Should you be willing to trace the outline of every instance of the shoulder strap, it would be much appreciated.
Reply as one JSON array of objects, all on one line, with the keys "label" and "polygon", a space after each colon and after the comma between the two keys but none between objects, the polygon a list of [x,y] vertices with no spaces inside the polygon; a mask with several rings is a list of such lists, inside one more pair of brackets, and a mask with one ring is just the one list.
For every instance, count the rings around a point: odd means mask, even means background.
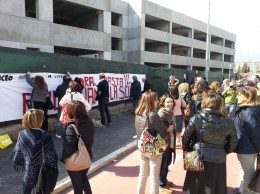
[{"label": "shoulder strap", "polygon": [[78,131],[77,127],[73,124],[70,125],[74,128],[74,129],[77,135],[77,137],[78,139],[82,137],[81,136]]}]

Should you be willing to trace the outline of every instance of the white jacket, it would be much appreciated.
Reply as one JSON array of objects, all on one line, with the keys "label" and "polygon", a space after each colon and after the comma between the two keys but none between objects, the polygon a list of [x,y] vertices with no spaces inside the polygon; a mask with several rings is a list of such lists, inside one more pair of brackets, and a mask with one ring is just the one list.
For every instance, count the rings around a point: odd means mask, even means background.
[{"label": "white jacket", "polygon": [[[65,106],[65,105],[73,100],[77,100],[83,102],[85,104],[86,108],[87,111],[91,110],[92,107],[91,106],[87,100],[85,98],[82,93],[76,92],[72,92],[72,93],[68,93],[64,95],[62,99],[60,100],[59,104],[61,107]],[[72,94],[72,98],[71,99],[71,94]]]}]

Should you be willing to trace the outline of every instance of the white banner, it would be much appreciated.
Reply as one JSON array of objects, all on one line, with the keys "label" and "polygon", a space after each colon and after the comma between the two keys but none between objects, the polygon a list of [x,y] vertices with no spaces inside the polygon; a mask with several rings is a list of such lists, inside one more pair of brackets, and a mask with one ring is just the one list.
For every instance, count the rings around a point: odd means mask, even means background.
[{"label": "white banner", "polygon": [[[25,74],[15,73],[0,73],[0,122],[10,121],[14,120],[21,119],[23,115],[29,108],[32,88],[26,83],[25,78]],[[106,78],[109,83],[110,95],[110,102],[126,100],[129,99],[130,93],[130,88],[132,80],[132,76],[135,75],[137,76],[143,88],[143,82],[140,80],[146,75],[140,74],[120,74],[106,73]],[[73,74],[70,76],[74,79],[76,77],[80,77],[84,86],[83,94],[88,101],[92,106],[98,106],[97,102],[95,102],[96,92],[96,86],[99,82],[99,74]],[[50,97],[55,107],[54,110],[49,111],[49,114],[53,114],[57,112],[58,103],[57,99],[54,97],[53,93],[56,89],[58,85],[62,84],[62,79],[64,74],[46,73],[32,73],[31,77],[38,75],[42,76],[45,80],[48,86]]]}]

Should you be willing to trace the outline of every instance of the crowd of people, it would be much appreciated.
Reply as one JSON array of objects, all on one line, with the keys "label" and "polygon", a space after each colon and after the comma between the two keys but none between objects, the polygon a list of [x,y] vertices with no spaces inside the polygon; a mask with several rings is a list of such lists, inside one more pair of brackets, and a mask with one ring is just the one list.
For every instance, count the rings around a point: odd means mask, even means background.
[{"label": "crowd of people", "polygon": [[[196,149],[203,162],[203,170],[197,171],[187,171],[183,187],[184,192],[192,194],[227,194],[226,175],[226,155],[232,152],[236,152],[244,174],[241,184],[236,192],[244,194],[253,193],[247,186],[255,170],[255,163],[260,150],[260,109],[258,96],[260,80],[241,82],[241,80],[224,80],[222,84],[216,81],[209,85],[202,77],[195,78],[193,83],[182,83],[172,75],[169,79],[168,90],[159,98],[153,86],[147,79],[143,77],[144,87],[142,92],[141,85],[136,76],[132,76],[133,81],[131,85],[130,96],[134,108],[136,133],[140,162],[140,169],[137,186],[137,194],[145,194],[145,190],[147,178],[150,173],[150,194],[159,194],[159,190],[166,191],[168,186],[172,184],[167,178],[169,165],[175,162],[176,150],[182,148],[184,154]],[[32,88],[31,109],[26,112],[22,119],[23,130],[19,133],[18,140],[12,154],[12,162],[15,170],[24,172],[23,181],[23,194],[29,194],[36,190],[37,193],[49,193],[54,189],[58,174],[58,159],[51,136],[48,132],[48,117],[47,112],[50,105],[48,87],[42,76],[31,77],[28,71],[25,77],[27,82]],[[72,182],[74,193],[79,194],[84,192],[88,194],[92,193],[87,174],[90,166],[79,166],[86,156],[81,151],[84,147],[91,161],[93,157],[92,148],[94,140],[94,126],[88,114],[92,107],[82,93],[84,88],[79,78],[72,79],[69,73],[63,77],[63,83],[58,86],[53,95],[58,98],[59,103],[56,130],[56,137],[60,139],[63,135],[63,147],[61,160],[65,165]],[[104,74],[99,74],[100,81],[97,87],[97,97],[102,125],[112,125],[109,110],[109,85]],[[146,143],[145,134],[155,141]],[[73,170],[68,167],[68,162],[74,166]]]}]

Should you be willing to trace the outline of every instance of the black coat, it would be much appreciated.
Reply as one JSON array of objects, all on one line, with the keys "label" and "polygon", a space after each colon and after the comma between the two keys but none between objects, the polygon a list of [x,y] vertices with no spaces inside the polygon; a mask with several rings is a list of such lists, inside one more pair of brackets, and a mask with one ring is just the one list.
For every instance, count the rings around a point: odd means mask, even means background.
[{"label": "black coat", "polygon": [[[85,145],[87,149],[91,159],[93,158],[92,148],[94,140],[94,126],[93,124],[87,116],[86,120],[85,118],[80,118],[78,121],[78,130]],[[78,139],[75,131],[71,124],[67,126],[65,134],[63,144],[62,156],[61,161],[63,161],[64,162],[66,158],[70,157],[72,154],[78,150]],[[69,123],[72,124],[74,123]]]},{"label": "black coat", "polygon": [[141,85],[139,81],[135,80],[132,84],[131,82],[130,97],[130,98],[137,99],[139,99],[141,97],[142,93],[141,89]]},{"label": "black coat", "polygon": [[100,96],[98,93],[96,99],[96,100],[100,100],[106,98],[110,97],[109,96],[109,86],[108,81],[104,79],[105,80],[100,81],[98,85],[97,84],[98,92],[99,94],[100,92]]},{"label": "black coat", "polygon": [[192,117],[188,126],[184,133],[183,140],[183,150],[186,151],[190,149],[191,141],[194,141],[194,143],[201,142],[201,150],[203,159],[208,162],[217,163],[224,163],[226,160],[226,154],[233,151],[237,144],[237,140],[235,128],[233,124],[232,120],[227,117],[222,117],[220,113],[215,110],[207,109],[197,114]]},{"label": "black coat", "polygon": [[242,133],[237,146],[235,150],[236,153],[241,154],[250,154],[259,153],[260,151],[260,106],[245,106],[238,108],[235,114],[234,118],[234,122],[236,129],[238,133]]},{"label": "black coat", "polygon": [[54,96],[58,98],[58,103],[66,93],[66,89],[67,90],[69,86],[69,82],[65,81],[63,81],[63,83],[58,86],[54,92]]}]

